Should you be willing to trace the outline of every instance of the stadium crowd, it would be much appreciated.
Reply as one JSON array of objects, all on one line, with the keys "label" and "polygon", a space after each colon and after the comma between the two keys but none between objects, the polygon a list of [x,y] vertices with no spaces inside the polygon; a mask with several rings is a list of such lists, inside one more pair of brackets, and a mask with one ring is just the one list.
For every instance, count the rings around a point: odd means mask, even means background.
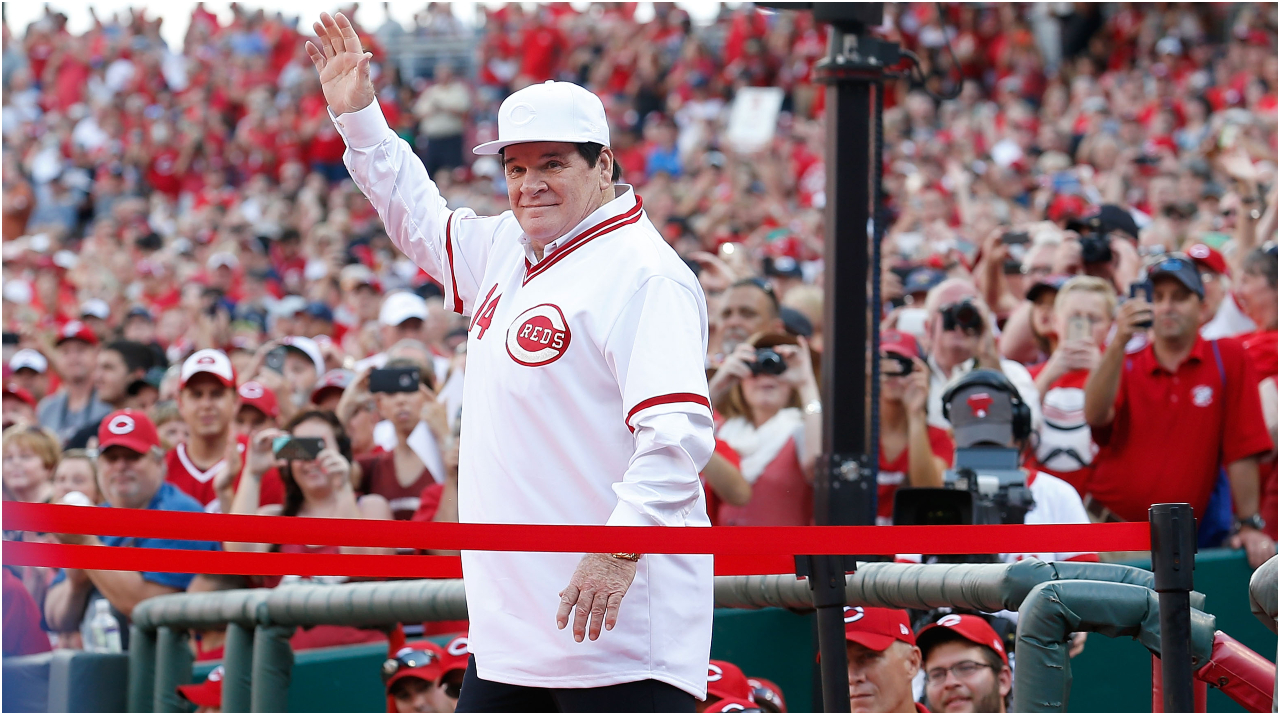
[{"label": "stadium crowd", "polygon": [[[369,203],[349,179],[298,19],[234,4],[229,25],[197,3],[183,48],[164,44],[158,20],[130,10],[74,36],[54,9],[26,28],[4,27],[3,184],[3,499],[156,509],[379,519],[456,520],[457,443],[468,332],[485,316],[456,316],[427,274],[394,249]],[[943,404],[949,387],[977,370],[1026,411],[1027,428],[1012,430],[1043,522],[1143,520],[1151,502],[1190,502],[1198,513],[1201,545],[1243,548],[1254,566],[1275,554],[1277,350],[1277,16],[1275,4],[968,4],[888,4],[879,34],[916,52],[927,81],[904,75],[885,85],[879,523],[891,524],[897,488],[941,486],[958,448],[980,444],[958,420],[987,412],[970,392],[963,408]],[[492,215],[507,209],[501,166],[467,149],[494,136],[497,105],[514,89],[552,78],[582,83],[604,99],[623,182],[635,186],[650,219],[701,280],[712,318],[708,381],[718,416],[717,452],[703,474],[712,521],[721,525],[809,525],[823,414],[816,371],[823,346],[823,210],[827,202],[823,94],[813,75],[827,36],[805,13],[764,13],[745,3],[701,27],[670,3],[654,3],[655,18],[638,24],[633,3],[597,3],[581,13],[565,3],[485,10],[482,27],[467,28],[434,2],[406,29],[393,22],[361,32],[374,56],[380,106],[394,129],[418,152],[449,203]],[[851,619],[850,697],[874,711],[926,698],[932,708],[994,707],[1009,694],[1008,658],[967,615],[918,642],[903,613]],[[20,584],[54,646],[79,648],[90,602],[104,598],[123,620],[141,599],[170,592],[276,585],[277,579],[6,567],[5,598]],[[392,639],[389,697],[402,709],[440,710],[457,692],[451,651]],[[746,87],[783,89],[776,129],[764,145],[744,149],[726,138],[734,98]],[[470,61],[438,60],[427,76],[403,76],[387,48],[406,41],[470,40]],[[760,709],[783,707],[781,691],[720,663],[728,689],[717,697]],[[134,546],[335,553],[379,550],[141,539]],[[321,626],[296,636],[296,648],[386,639],[380,632]],[[120,539],[6,532],[6,539],[118,544]],[[221,634],[211,630],[192,639],[201,658],[221,658]],[[466,623],[427,624],[427,635],[464,631]],[[291,436],[304,451],[280,457],[277,446]],[[409,376],[408,387],[380,384],[385,375]]]}]

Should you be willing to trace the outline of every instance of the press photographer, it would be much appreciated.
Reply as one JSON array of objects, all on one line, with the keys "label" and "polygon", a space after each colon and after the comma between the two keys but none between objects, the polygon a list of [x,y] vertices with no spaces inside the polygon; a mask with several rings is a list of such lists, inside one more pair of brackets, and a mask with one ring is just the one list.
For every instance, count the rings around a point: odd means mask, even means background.
[{"label": "press photographer", "polygon": [[[1090,523],[1078,493],[1067,483],[1045,472],[1030,472],[1020,467],[1030,446],[1032,432],[1031,411],[1009,379],[994,370],[978,369],[965,374],[948,387],[942,399],[944,417],[951,421],[956,449],[954,471],[948,471],[944,488],[899,488],[894,500],[894,525],[1023,523],[1030,524]],[[1095,553],[1002,553],[998,559],[1010,562],[1032,557],[1045,561],[1098,560]],[[899,559],[915,560],[921,557],[899,555]]]}]

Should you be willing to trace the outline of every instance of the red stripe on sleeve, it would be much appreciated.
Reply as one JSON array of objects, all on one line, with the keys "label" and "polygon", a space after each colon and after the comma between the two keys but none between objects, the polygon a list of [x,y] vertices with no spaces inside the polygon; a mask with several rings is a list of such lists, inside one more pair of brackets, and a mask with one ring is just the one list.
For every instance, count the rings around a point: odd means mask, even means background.
[{"label": "red stripe on sleeve", "polygon": [[458,314],[463,314],[463,302],[458,292],[454,263],[454,256],[451,237],[451,229],[453,214],[451,211],[446,221],[446,251],[449,264],[449,270],[454,304],[453,311]]},{"label": "red stripe on sleeve", "polygon": [[691,402],[705,407],[711,411],[711,406],[707,397],[694,393],[674,393],[666,395],[653,397],[642,401],[632,408],[625,419],[628,428],[634,431],[630,424],[631,419],[640,411],[654,406],[684,402]]}]

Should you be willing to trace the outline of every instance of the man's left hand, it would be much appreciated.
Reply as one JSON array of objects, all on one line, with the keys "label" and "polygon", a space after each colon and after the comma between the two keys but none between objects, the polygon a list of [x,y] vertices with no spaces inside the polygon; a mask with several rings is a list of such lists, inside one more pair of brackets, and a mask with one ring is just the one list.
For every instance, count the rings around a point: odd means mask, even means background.
[{"label": "man's left hand", "polygon": [[1229,540],[1229,545],[1236,549],[1244,549],[1251,568],[1257,568],[1277,553],[1277,544],[1265,534],[1255,529],[1246,527],[1242,529]]},{"label": "man's left hand", "polygon": [[635,576],[636,562],[615,558],[607,554],[586,554],[580,562],[568,586],[560,595],[561,599],[557,615],[557,627],[562,630],[568,625],[570,613],[576,608],[573,621],[573,634],[576,642],[582,642],[587,635],[588,618],[590,615],[590,628],[589,637],[593,641],[599,638],[602,624],[605,630],[612,630],[617,620],[619,607]]}]

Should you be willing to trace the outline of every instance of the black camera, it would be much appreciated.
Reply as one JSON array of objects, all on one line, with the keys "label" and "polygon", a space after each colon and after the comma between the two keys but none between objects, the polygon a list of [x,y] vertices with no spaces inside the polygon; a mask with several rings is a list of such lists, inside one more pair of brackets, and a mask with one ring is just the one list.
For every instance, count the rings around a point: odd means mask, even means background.
[{"label": "black camera", "polygon": [[[915,366],[913,361],[907,356],[896,353],[882,353],[881,356],[882,363],[881,374],[890,377],[900,377],[908,375],[914,371]],[[893,370],[885,369],[886,366],[885,361],[892,363]]]},{"label": "black camera", "polygon": [[984,321],[981,311],[970,299],[966,298],[942,309],[941,314],[944,330],[951,331],[959,328],[967,332],[975,333],[981,331]]},{"label": "black camera", "polygon": [[782,356],[772,348],[759,348],[756,352],[756,360],[747,364],[753,375],[782,375],[787,369],[786,363]]},{"label": "black camera", "polygon": [[1109,236],[1105,233],[1091,233],[1080,236],[1082,260],[1085,265],[1110,263],[1113,259],[1114,255],[1111,248]]},{"label": "black camera", "polygon": [[[1034,507],[1034,501],[1020,466],[1020,453],[1018,449],[999,447],[957,448],[955,459],[956,469],[947,471],[945,486],[940,488],[899,488],[894,495],[893,525],[975,525],[1024,523],[1026,514]],[[983,562],[995,560],[995,555],[939,555],[930,557],[931,561],[947,563]]]}]

